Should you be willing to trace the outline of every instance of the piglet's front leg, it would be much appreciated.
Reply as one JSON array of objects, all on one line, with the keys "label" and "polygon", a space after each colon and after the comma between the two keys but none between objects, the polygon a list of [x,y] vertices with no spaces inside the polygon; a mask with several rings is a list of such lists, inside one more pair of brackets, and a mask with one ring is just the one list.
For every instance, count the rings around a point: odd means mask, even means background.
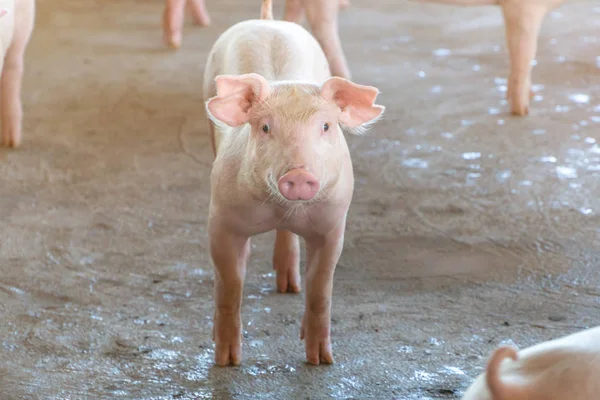
[{"label": "piglet's front leg", "polygon": [[527,2],[522,0],[510,0],[501,4],[505,21],[506,37],[511,64],[507,90],[507,96],[513,114],[523,116],[528,114],[530,102],[532,96],[531,87],[532,62],[536,55],[538,36],[543,19],[549,9],[544,3]]},{"label": "piglet's front leg", "polygon": [[324,237],[306,239],[307,253],[306,284],[306,306],[301,329],[301,339],[305,340],[305,350],[308,363],[316,365],[323,363],[330,364],[334,362],[330,337],[332,291],[334,271],[342,251],[343,245],[345,225],[345,221]]},{"label": "piglet's front leg", "polygon": [[246,263],[250,253],[250,239],[236,235],[229,231],[220,222],[213,220],[209,226],[209,235],[211,256],[215,267],[215,295],[216,305],[214,318],[213,339],[216,343],[215,352],[215,363],[220,366],[226,366],[230,364],[237,365],[241,364],[242,352],[241,348],[242,332],[241,309],[243,288],[246,272]]}]

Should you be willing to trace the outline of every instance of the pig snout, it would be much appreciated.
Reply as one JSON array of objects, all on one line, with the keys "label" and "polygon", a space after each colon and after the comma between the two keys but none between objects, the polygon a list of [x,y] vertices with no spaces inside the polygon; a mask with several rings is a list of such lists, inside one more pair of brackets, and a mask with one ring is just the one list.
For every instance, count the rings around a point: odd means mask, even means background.
[{"label": "pig snout", "polygon": [[278,187],[282,196],[288,200],[293,201],[307,201],[313,199],[320,189],[320,184],[318,179],[313,175],[304,169],[300,168],[294,168],[281,177],[278,182]]}]

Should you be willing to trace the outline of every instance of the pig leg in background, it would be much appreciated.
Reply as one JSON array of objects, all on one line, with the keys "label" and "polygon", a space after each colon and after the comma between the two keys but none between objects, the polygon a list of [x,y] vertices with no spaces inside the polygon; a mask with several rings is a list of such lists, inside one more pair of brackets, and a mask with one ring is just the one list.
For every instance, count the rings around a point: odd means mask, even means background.
[{"label": "pig leg in background", "polygon": [[209,236],[211,257],[215,267],[215,296],[216,306],[214,318],[213,337],[215,344],[215,363],[220,366],[226,366],[230,364],[239,365],[242,358],[242,332],[241,309],[243,288],[246,272],[246,265],[250,252],[250,239],[233,234],[226,229],[217,221],[211,220],[209,224]]},{"label": "pig leg in background", "polygon": [[292,22],[300,24],[304,15],[303,10],[304,12],[303,4],[303,0],[286,0],[285,5],[284,11],[284,15],[283,19],[286,21]]},{"label": "pig leg in background", "polygon": [[[303,0],[286,0],[285,4],[284,15],[283,20],[300,24],[304,15],[303,12]],[[349,7],[351,5],[349,0],[339,0],[339,8],[342,9]]]},{"label": "pig leg in background", "polygon": [[185,8],[186,0],[166,0],[165,7],[163,14],[163,30],[164,40],[166,44],[173,48],[178,48],[181,46],[182,38],[182,32],[184,20]]},{"label": "pig leg in background", "polygon": [[338,2],[329,0],[305,0],[304,4],[309,24],[313,35],[317,40],[321,46],[327,58],[332,75],[350,80],[351,76],[341,44],[338,31]]},{"label": "pig leg in background", "polygon": [[2,145],[9,147],[19,147],[22,137],[22,121],[23,115],[21,95],[25,51],[34,27],[35,17],[35,5],[34,1],[22,1],[15,4],[15,28],[12,42],[5,56],[0,81],[1,96],[0,101],[2,129]]},{"label": "pig leg in background", "polygon": [[301,291],[300,284],[300,270],[299,272],[300,256],[299,240],[298,236],[291,232],[283,230],[277,230],[273,258],[273,266],[277,274],[276,279],[278,292],[287,292],[298,293]]},{"label": "pig leg in background", "polygon": [[188,4],[193,18],[194,23],[200,26],[206,26],[210,25],[211,21],[205,4],[205,0],[188,0]]},{"label": "pig leg in background", "polygon": [[338,7],[345,7],[349,6],[349,1],[343,0],[338,1],[322,0],[287,0],[285,4],[284,20],[297,23],[301,23],[303,12],[306,8],[307,17],[312,33],[320,44],[328,60],[330,67],[331,75],[338,76],[347,79],[351,79],[351,76],[344,53],[342,48],[338,30]]},{"label": "pig leg in background", "polygon": [[547,7],[534,4],[526,4],[518,1],[505,2],[502,7],[505,23],[507,44],[510,58],[510,73],[507,86],[507,97],[510,103],[512,114],[523,116],[528,115],[530,100],[532,96],[531,85],[532,62],[536,54],[538,37],[543,18],[548,11]]},{"label": "pig leg in background", "polygon": [[345,221],[323,238],[310,238],[306,240],[307,257],[306,280],[306,299],[305,312],[302,323],[301,332],[301,339],[305,339],[305,350],[308,363],[316,365],[323,363],[330,364],[334,362],[330,337],[331,311],[331,304],[334,272],[343,248]]},{"label": "pig leg in background", "polygon": [[180,48],[182,41],[182,31],[184,22],[186,2],[189,6],[195,23],[201,26],[206,26],[210,24],[210,17],[206,8],[204,0],[166,0],[163,16],[163,31],[165,43],[173,48]]}]

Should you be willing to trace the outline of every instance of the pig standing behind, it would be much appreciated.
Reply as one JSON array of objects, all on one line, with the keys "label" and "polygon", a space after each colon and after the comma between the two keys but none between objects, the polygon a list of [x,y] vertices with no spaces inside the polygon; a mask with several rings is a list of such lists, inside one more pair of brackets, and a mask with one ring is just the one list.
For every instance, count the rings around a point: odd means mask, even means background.
[{"label": "pig standing behind", "polygon": [[505,346],[497,349],[490,359],[486,373],[479,376],[464,395],[462,400],[600,400],[600,326],[551,341],[542,343],[518,352],[513,348]]},{"label": "pig standing behind", "polygon": [[0,0],[0,8],[5,10],[4,15],[0,16],[0,42],[2,57],[0,64],[1,75],[0,80],[0,90],[1,94],[0,103],[2,130],[2,145],[8,147],[19,147],[22,137],[22,109],[21,92],[24,63],[24,54],[34,26],[35,10],[35,0]]},{"label": "pig standing behind", "polygon": [[530,100],[532,96],[531,85],[532,62],[536,56],[538,36],[543,19],[547,13],[565,0],[418,0],[424,2],[434,2],[468,6],[483,5],[501,5],[505,21],[506,37],[511,66],[508,81],[507,97],[510,103],[512,113],[521,116],[527,115],[529,111]]},{"label": "pig standing behind", "polygon": [[304,10],[312,33],[319,43],[327,57],[332,75],[341,77],[347,79],[351,79],[351,75],[341,43],[339,35],[338,20],[338,7],[348,7],[350,2],[342,0],[338,2],[330,0],[287,0],[285,5],[284,20],[292,22],[301,23]]},{"label": "pig standing behind", "polygon": [[[309,24],[313,33],[325,52],[333,75],[342,77],[350,80],[350,73],[338,33],[338,6],[342,8],[350,6],[349,0],[286,0],[284,20],[292,22],[300,23],[305,9]],[[163,33],[165,43],[173,48],[181,47],[185,6],[188,4],[194,20],[198,25],[205,26],[210,25],[210,17],[206,8],[205,0],[166,0],[163,16]]]},{"label": "pig standing behind", "polygon": [[[215,360],[218,365],[239,364],[241,360],[242,323],[240,309],[251,235],[277,230],[273,260],[279,291],[300,292],[299,235],[305,239],[307,257],[306,278],[306,307],[301,329],[308,361],[314,364],[333,362],[330,338],[331,302],[334,269],[342,251],[346,219],[353,192],[353,172],[349,152],[342,128],[360,132],[382,115],[384,107],[373,104],[379,92],[376,88],[357,85],[341,78],[331,78],[326,58],[316,40],[299,24],[261,19],[241,22],[231,27],[218,38],[209,55],[204,75],[204,92],[213,145],[216,155],[211,176],[211,194],[208,229],[211,256],[215,267],[215,309],[213,338],[216,343]],[[272,16],[270,0],[263,0],[262,19]]]}]

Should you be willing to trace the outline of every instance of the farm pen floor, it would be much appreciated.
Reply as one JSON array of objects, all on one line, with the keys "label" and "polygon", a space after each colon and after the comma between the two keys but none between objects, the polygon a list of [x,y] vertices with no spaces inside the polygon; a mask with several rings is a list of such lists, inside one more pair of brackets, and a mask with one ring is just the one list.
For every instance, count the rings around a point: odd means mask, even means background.
[{"label": "farm pen floor", "polygon": [[[355,82],[378,86],[388,115],[365,137],[348,137],[355,167],[356,188],[348,222],[345,247],[334,282],[332,335],[336,365],[307,367],[299,332],[304,296],[277,294],[270,262],[273,234],[254,239],[244,297],[244,362],[239,368],[214,368],[211,334],[213,274],[207,248],[206,230],[211,154],[201,98],[202,73],[207,53],[217,36],[233,23],[258,16],[260,1],[207,1],[214,24],[208,28],[186,27],[183,48],[175,53],[162,47],[160,28],[162,1],[38,0],[37,23],[26,58],[24,144],[19,150],[0,150],[0,358],[0,399],[89,399],[296,398],[457,399],[484,366],[492,349],[506,340],[522,347],[599,324],[600,204],[598,182],[600,175],[600,72],[597,63],[600,8],[591,0],[569,3],[550,15],[543,26],[534,78],[536,95],[529,118],[509,117],[504,95],[508,65],[500,10],[494,7],[462,8],[400,1],[372,2],[357,0],[340,15],[342,37]],[[276,1],[276,15],[281,17],[282,1]]]}]

